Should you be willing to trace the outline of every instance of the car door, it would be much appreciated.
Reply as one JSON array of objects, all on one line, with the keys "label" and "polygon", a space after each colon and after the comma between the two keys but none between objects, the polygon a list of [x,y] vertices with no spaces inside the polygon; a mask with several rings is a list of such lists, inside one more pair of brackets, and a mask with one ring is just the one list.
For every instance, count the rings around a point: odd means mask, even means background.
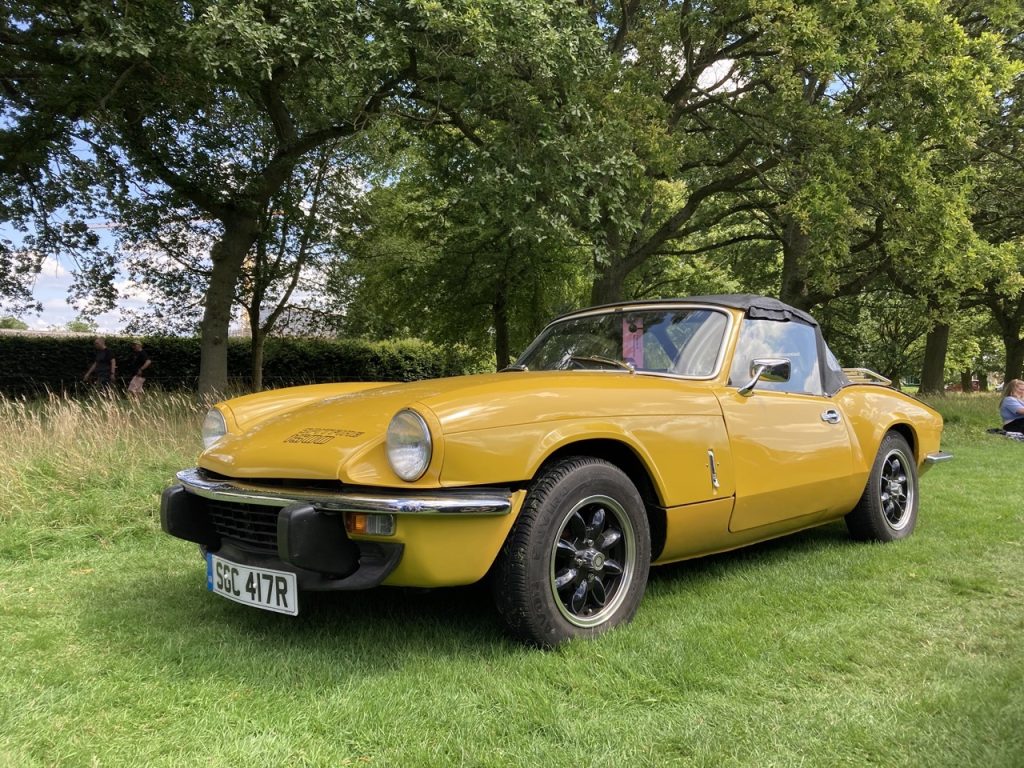
[{"label": "car door", "polygon": [[[741,327],[727,388],[717,391],[729,436],[735,478],[736,500],[729,530],[741,531],[791,520],[795,527],[845,511],[851,497],[852,451],[850,433],[840,407],[824,394],[818,355],[816,328],[800,322],[745,318]],[[790,361],[791,375],[787,381],[760,381],[747,396],[738,390],[750,380],[751,361],[761,358],[784,358]]]}]

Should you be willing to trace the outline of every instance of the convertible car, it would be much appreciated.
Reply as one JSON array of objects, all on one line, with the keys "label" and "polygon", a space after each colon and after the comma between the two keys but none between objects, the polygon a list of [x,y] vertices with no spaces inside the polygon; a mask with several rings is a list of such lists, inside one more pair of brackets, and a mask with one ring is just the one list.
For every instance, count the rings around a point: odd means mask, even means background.
[{"label": "convertible car", "polygon": [[206,560],[208,590],[241,604],[296,615],[306,590],[353,590],[383,586],[446,587],[491,578],[497,609],[514,636],[544,647],[599,633],[633,618],[646,585],[649,566],[720,552],[844,518],[854,539],[900,540],[913,532],[919,510],[918,475],[949,455],[940,451],[942,417],[927,405],[890,387],[888,381],[868,371],[840,369],[812,316],[768,297],[722,295],[602,306],[574,312],[553,321],[510,368],[498,373],[405,383],[338,383],[270,391],[221,402],[209,411],[202,429],[206,450],[162,497],[161,522],[167,534],[198,543]]}]

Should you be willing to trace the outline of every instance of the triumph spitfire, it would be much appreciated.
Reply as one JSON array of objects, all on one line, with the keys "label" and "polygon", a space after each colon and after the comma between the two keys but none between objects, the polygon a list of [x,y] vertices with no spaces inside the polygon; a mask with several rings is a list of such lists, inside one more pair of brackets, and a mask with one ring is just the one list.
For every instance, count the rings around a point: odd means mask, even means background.
[{"label": "triumph spitfire", "polygon": [[498,373],[405,383],[338,383],[270,391],[220,402],[206,415],[199,466],[182,471],[161,499],[161,522],[166,533],[198,544],[206,560],[208,590],[241,604],[296,615],[304,591],[369,589],[380,585],[426,587],[465,585],[490,577],[498,610],[513,635],[543,647],[602,632],[634,617],[652,566],[720,552],[844,518],[853,538],[891,542],[912,534],[919,511],[918,474],[951,456],[939,450],[943,419],[934,410],[869,371],[840,368],[813,317],[773,299],[742,294],[627,303],[577,311],[554,320],[511,367]]}]

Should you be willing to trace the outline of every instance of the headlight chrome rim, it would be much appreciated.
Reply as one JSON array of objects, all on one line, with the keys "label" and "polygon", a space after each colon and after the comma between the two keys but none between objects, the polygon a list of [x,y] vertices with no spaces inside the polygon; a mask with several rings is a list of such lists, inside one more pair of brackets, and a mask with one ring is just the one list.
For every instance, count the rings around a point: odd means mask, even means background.
[{"label": "headlight chrome rim", "polygon": [[204,449],[209,449],[219,441],[223,436],[227,434],[227,426],[223,415],[218,408],[211,408],[207,413],[204,419],[201,430]]},{"label": "headlight chrome rim", "polygon": [[386,438],[386,452],[390,466],[397,476],[406,482],[412,482],[422,477],[428,468],[432,457],[432,439],[429,426],[423,416],[414,410],[407,408],[399,411],[392,419],[388,426]]}]

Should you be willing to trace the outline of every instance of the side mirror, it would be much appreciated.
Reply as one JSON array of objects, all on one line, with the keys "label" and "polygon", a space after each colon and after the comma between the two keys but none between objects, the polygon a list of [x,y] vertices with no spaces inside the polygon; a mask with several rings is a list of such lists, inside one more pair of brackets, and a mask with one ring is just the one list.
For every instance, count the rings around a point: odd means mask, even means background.
[{"label": "side mirror", "polygon": [[752,361],[750,367],[751,380],[737,391],[743,396],[750,396],[758,382],[762,380],[774,383],[780,383],[789,381],[791,376],[791,363],[789,359],[783,358],[757,358]]}]

